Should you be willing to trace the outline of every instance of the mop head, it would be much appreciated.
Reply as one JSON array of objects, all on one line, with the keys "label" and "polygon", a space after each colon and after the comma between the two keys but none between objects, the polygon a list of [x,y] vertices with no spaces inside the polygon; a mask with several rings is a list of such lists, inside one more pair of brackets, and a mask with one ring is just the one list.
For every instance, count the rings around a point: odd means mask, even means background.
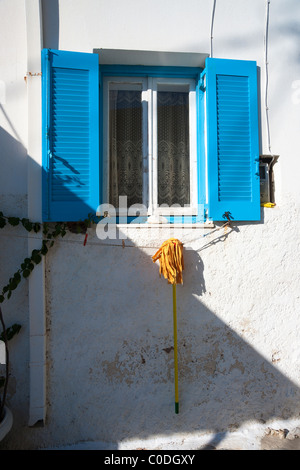
[{"label": "mop head", "polygon": [[152,256],[153,262],[159,261],[160,264],[159,275],[163,274],[170,284],[183,284],[183,280],[182,273],[184,269],[183,248],[183,244],[179,240],[174,238],[170,238],[162,244],[158,251]]}]

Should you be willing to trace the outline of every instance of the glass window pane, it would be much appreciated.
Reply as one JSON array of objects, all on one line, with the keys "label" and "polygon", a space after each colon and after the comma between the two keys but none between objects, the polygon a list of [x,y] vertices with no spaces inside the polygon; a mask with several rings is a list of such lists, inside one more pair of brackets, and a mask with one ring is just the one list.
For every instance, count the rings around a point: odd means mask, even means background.
[{"label": "glass window pane", "polygon": [[158,158],[158,205],[165,204],[169,206],[176,204],[182,206],[190,204],[190,168],[189,145],[189,93],[184,91],[157,91],[157,132],[158,140],[157,144]]},{"label": "glass window pane", "polygon": [[129,207],[133,204],[142,203],[143,176],[142,167],[142,95],[140,90],[124,89],[124,84],[121,90],[114,89],[109,91],[109,159],[110,163],[109,172],[109,201],[115,208],[119,207],[119,196],[127,196],[127,206]]}]

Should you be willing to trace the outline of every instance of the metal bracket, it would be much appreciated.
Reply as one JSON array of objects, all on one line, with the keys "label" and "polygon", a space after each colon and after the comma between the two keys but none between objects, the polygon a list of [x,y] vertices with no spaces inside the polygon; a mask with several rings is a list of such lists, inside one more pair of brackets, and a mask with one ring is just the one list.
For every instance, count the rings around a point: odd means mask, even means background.
[{"label": "metal bracket", "polygon": [[27,77],[29,77],[42,76],[42,72],[37,73],[27,72],[26,71],[26,75],[24,77],[24,81],[27,82]]},{"label": "metal bracket", "polygon": [[206,89],[206,78],[205,80],[206,75],[206,71],[205,70],[201,73],[200,78],[200,87],[201,91],[205,91]]}]

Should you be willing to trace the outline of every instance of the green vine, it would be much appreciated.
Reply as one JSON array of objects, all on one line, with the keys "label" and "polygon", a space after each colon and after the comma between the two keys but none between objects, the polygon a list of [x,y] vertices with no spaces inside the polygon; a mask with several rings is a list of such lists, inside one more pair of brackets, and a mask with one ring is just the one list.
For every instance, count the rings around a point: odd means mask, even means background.
[{"label": "green vine", "polygon": [[36,265],[38,265],[41,261],[43,256],[47,254],[49,249],[53,246],[55,239],[66,236],[67,230],[74,233],[85,233],[90,224],[95,221],[90,213],[89,216],[85,221],[75,222],[59,222],[54,224],[33,222],[26,218],[12,217],[7,217],[0,210],[0,228],[4,228],[7,224],[13,226],[22,225],[27,232],[32,232],[39,233],[42,227],[44,238],[40,249],[34,249],[29,257],[26,257],[21,264],[20,268],[16,271],[3,288],[0,294],[0,303],[4,302],[5,298],[9,299],[14,291],[20,283],[23,278],[28,278]]},{"label": "green vine", "polygon": [[[86,220],[78,222],[69,222],[47,223],[31,222],[28,218],[10,217],[5,216],[0,210],[0,230],[7,225],[14,226],[22,225],[27,232],[39,233],[42,228],[43,236],[41,247],[32,251],[31,255],[25,258],[21,264],[19,269],[11,276],[8,282],[2,289],[0,296],[0,304],[4,302],[5,298],[10,299],[12,293],[18,286],[23,278],[28,278],[35,267],[42,261],[42,257],[46,255],[50,249],[54,244],[55,239],[66,236],[67,230],[73,233],[85,233],[92,222],[96,222],[96,218],[91,213]],[[5,343],[6,355],[6,371],[5,376],[0,376],[0,388],[4,388],[3,394],[0,397],[0,423],[3,416],[9,373],[8,361],[9,356],[7,342],[12,339],[15,334],[19,333],[22,325],[14,324],[6,329],[3,317],[2,311],[0,306],[0,326],[2,326],[2,332],[0,335],[0,340]]]}]

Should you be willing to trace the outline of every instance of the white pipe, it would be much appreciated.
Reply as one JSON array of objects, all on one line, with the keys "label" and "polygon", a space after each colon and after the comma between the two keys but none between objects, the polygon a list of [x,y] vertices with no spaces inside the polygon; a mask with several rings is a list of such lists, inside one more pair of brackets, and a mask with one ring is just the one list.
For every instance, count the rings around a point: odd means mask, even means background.
[{"label": "white pipe", "polygon": [[[42,168],[41,123],[41,60],[42,38],[42,15],[41,0],[25,0],[27,40],[27,68],[26,75],[28,103],[28,146],[27,150],[28,156],[28,218],[33,221],[42,221],[42,194],[41,190]],[[44,422],[46,415],[46,352],[45,348],[46,342],[45,313],[45,284],[44,280],[45,268],[43,259],[41,263],[35,267],[29,278],[29,321],[30,331],[29,335],[30,355],[29,365],[30,375],[30,389],[29,426],[33,426],[38,422]],[[42,234],[39,239],[28,238],[28,248],[30,255],[33,249],[41,247]]]}]

